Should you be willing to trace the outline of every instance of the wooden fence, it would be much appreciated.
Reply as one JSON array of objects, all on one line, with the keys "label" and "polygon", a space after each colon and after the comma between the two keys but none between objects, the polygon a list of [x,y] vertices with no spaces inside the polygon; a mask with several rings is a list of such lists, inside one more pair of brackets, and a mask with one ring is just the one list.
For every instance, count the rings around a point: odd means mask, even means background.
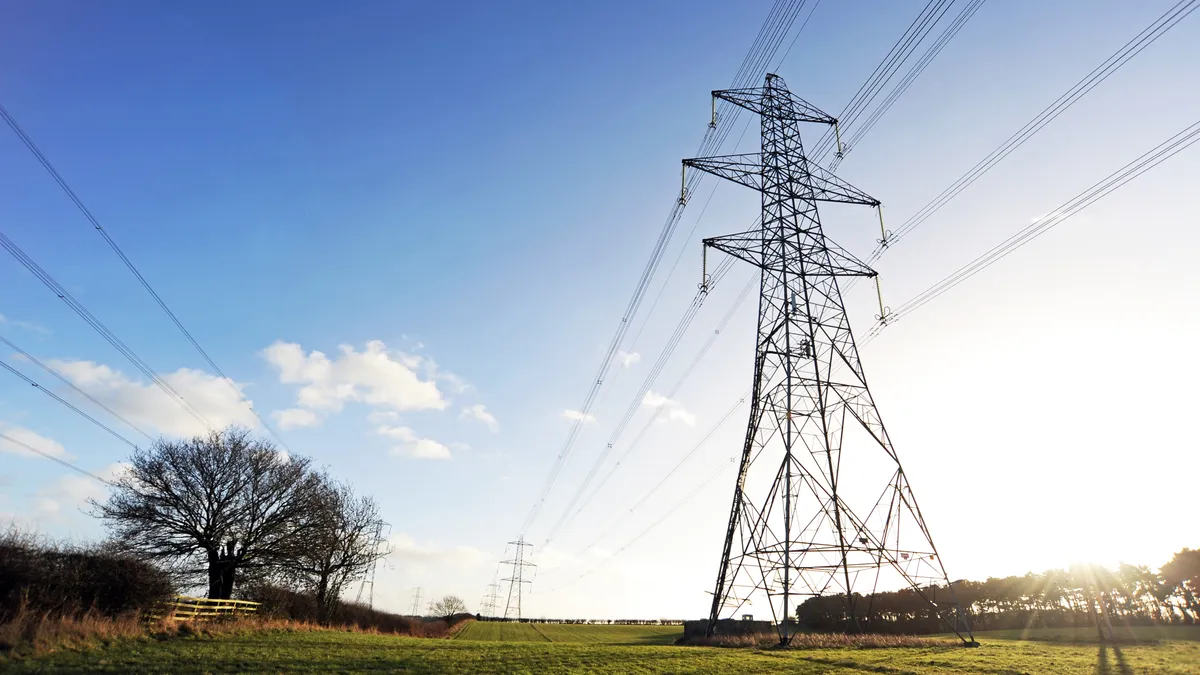
[{"label": "wooden fence", "polygon": [[184,596],[179,596],[173,600],[162,604],[153,612],[146,617],[153,620],[165,619],[178,621],[205,620],[224,617],[233,617],[257,612],[260,603],[244,600],[199,598]]}]

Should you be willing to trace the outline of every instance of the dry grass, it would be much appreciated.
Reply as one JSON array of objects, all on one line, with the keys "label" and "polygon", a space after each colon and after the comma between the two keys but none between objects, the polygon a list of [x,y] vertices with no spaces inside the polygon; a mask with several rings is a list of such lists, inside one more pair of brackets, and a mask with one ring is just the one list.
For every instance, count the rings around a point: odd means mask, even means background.
[{"label": "dry grass", "polygon": [[90,612],[74,615],[58,615],[34,612],[23,606],[11,620],[0,623],[0,662],[67,649],[80,649],[110,645],[118,641],[142,639],[163,640],[179,637],[210,637],[240,635],[262,631],[304,633],[322,631],[361,633],[374,635],[393,634],[429,638],[446,638],[452,631],[445,621],[417,622],[409,626],[406,633],[385,632],[371,627],[364,628],[354,624],[323,626],[312,622],[265,617],[242,616],[203,621],[177,621],[164,619],[150,622],[144,621],[137,612],[113,618]]},{"label": "dry grass", "polygon": [[[788,649],[864,649],[930,647],[946,647],[961,644],[959,641],[942,638],[932,638],[904,635],[874,634],[800,633],[792,636]],[[737,635],[717,635],[710,638],[698,638],[681,641],[680,644],[726,647],[778,648],[779,636],[774,633],[760,633]]]}]

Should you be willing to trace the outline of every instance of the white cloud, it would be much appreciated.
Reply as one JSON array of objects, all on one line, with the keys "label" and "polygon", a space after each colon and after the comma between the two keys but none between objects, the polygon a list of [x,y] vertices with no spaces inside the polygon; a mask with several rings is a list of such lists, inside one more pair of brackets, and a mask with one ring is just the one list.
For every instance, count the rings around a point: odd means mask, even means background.
[{"label": "white cloud", "polygon": [[35,322],[18,320],[11,320],[0,313],[0,324],[7,324],[32,332],[48,335],[52,334],[51,330]]},{"label": "white cloud", "polygon": [[487,410],[485,404],[476,404],[463,409],[460,414],[460,418],[476,420],[486,425],[493,432],[497,431],[499,427],[498,421],[494,415]]},{"label": "white cloud", "polygon": [[292,408],[274,412],[273,416],[279,425],[281,429],[287,430],[302,427],[314,426],[320,423],[321,419],[317,414],[310,410],[299,408]]},{"label": "white cloud", "polygon": [[616,361],[626,368],[628,368],[640,361],[640,354],[636,352],[627,352],[622,350],[617,352]]},{"label": "white cloud", "polygon": [[[66,474],[37,492],[33,504],[35,516],[55,520],[61,520],[74,514],[85,508],[90,500],[102,500],[108,495],[108,487],[92,478],[75,474]],[[129,465],[119,461],[93,473],[106,480],[114,480],[129,470]]]},{"label": "white cloud", "polygon": [[382,425],[377,430],[378,434],[400,441],[400,444],[392,448],[392,453],[415,459],[428,459],[447,460],[452,458],[451,449],[445,445],[431,439],[418,437],[410,427]]},{"label": "white cloud", "polygon": [[374,410],[368,416],[368,421],[375,424],[380,424],[399,419],[399,415],[396,411],[378,410]]},{"label": "white cloud", "polygon": [[388,540],[392,550],[387,559],[394,564],[404,567],[407,572],[419,574],[429,569],[436,570],[447,570],[466,571],[492,562],[493,557],[476,548],[468,546],[445,547],[434,544],[420,544],[412,537],[402,532],[391,536]]},{"label": "white cloud", "polygon": [[[62,445],[46,437],[40,435],[26,428],[0,423],[0,432],[20,442],[33,447],[54,457],[63,458],[69,458]],[[38,457],[40,456],[16,443],[0,438],[0,452],[7,452],[28,457]]]},{"label": "white cloud", "polygon": [[[143,383],[130,379],[122,373],[107,366],[89,361],[50,360],[49,364],[80,388],[138,426],[149,427],[167,435],[186,436],[207,432],[207,426],[186,410],[171,396],[152,383]],[[254,428],[258,422],[250,407],[241,400],[240,393],[244,385],[217,377],[200,370],[183,368],[160,377],[200,416],[217,429],[233,424]]]},{"label": "white cloud", "polygon": [[643,404],[649,407],[660,409],[657,414],[664,415],[667,421],[679,421],[693,427],[697,421],[695,415],[685,409],[679,402],[649,390],[643,399]]},{"label": "white cloud", "polygon": [[596,422],[596,417],[588,413],[584,413],[580,411],[571,409],[566,409],[561,415],[567,419],[581,421],[585,423],[592,423]]},{"label": "white cloud", "polygon": [[[342,410],[346,402],[360,402],[394,411],[441,410],[446,408],[447,402],[439,391],[436,379],[446,380],[453,376],[439,372],[432,361],[424,357],[389,350],[382,341],[369,341],[361,352],[349,345],[339,346],[340,354],[333,359],[319,351],[305,352],[299,344],[277,341],[261,352],[265,359],[278,370],[281,383],[302,385],[297,394],[298,407],[313,411],[336,412]],[[425,370],[424,380],[417,369]]]}]

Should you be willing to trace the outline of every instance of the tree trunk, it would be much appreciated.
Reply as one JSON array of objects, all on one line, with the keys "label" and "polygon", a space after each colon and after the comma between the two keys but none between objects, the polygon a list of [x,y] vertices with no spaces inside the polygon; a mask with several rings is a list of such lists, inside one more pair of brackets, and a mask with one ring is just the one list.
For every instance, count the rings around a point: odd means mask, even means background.
[{"label": "tree trunk", "polygon": [[235,540],[226,544],[225,549],[220,555],[221,560],[220,571],[220,586],[218,598],[223,599],[231,599],[237,566],[240,561],[240,556],[237,550],[237,541]]},{"label": "tree trunk", "polygon": [[208,571],[209,585],[207,597],[211,599],[217,599],[221,598],[222,583],[221,585],[223,563],[217,550],[207,550],[208,564]]},{"label": "tree trunk", "polygon": [[317,585],[316,594],[316,598],[318,606],[318,622],[324,625],[328,623],[332,617],[332,610],[328,595],[328,574],[322,572]]},{"label": "tree trunk", "polygon": [[221,599],[231,599],[235,579],[236,567],[236,559],[230,558],[224,561],[221,570]]}]

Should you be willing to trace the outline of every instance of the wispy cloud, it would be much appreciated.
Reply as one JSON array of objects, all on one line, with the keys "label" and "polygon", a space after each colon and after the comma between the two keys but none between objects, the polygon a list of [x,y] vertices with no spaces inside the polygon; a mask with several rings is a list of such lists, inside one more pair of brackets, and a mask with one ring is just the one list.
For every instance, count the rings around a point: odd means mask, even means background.
[{"label": "wispy cloud", "polygon": [[491,431],[496,432],[499,428],[499,424],[497,418],[490,412],[489,412],[484,404],[477,404],[467,407],[462,410],[459,417],[463,419],[478,421],[486,425]]},{"label": "wispy cloud", "polygon": [[596,422],[596,417],[591,414],[572,409],[563,410],[562,416],[567,419],[579,421],[586,423],[592,423]]},{"label": "wispy cloud", "polygon": [[661,409],[659,414],[665,416],[666,421],[679,421],[693,427],[697,421],[695,415],[688,411],[677,401],[649,390],[643,399],[643,405],[648,407]]},{"label": "wispy cloud", "polygon": [[450,460],[453,456],[449,447],[434,440],[419,437],[410,427],[382,425],[377,430],[378,434],[399,441],[399,444],[392,448],[392,453],[401,456],[416,459]]},{"label": "wispy cloud", "polygon": [[625,368],[629,368],[640,361],[640,354],[636,352],[627,352],[622,350],[617,353],[615,361]]}]

